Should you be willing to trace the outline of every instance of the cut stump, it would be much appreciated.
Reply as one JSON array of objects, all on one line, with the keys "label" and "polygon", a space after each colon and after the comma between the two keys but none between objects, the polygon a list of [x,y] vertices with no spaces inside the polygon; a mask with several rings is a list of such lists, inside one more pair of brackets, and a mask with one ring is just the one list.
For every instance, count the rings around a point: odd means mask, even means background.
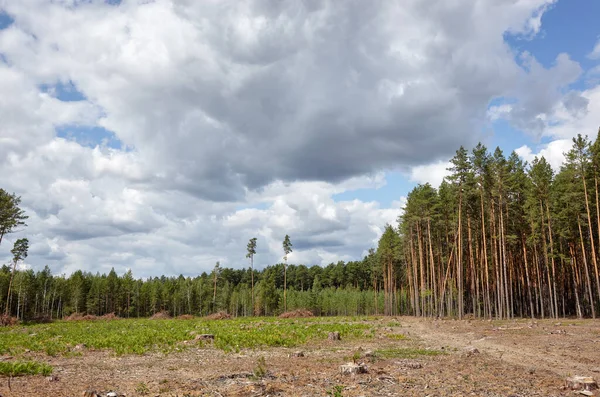
[{"label": "cut stump", "polygon": [[464,348],[464,350],[467,356],[471,356],[480,353],[478,349],[476,347],[472,346],[468,346]]},{"label": "cut stump", "polygon": [[328,336],[328,340],[336,341],[341,340],[339,331],[338,333],[337,331],[334,332],[329,332]]},{"label": "cut stump", "polygon": [[348,363],[340,366],[340,373],[343,375],[352,375],[356,374],[367,373],[367,367],[365,364],[361,363],[358,364],[354,363]]},{"label": "cut stump", "polygon": [[215,338],[216,337],[212,334],[199,334],[201,335],[196,335],[194,339],[197,340],[214,340]]},{"label": "cut stump", "polygon": [[598,385],[595,380],[591,377],[577,376],[573,376],[566,379],[566,388],[572,390],[580,390],[589,391],[598,389]]}]

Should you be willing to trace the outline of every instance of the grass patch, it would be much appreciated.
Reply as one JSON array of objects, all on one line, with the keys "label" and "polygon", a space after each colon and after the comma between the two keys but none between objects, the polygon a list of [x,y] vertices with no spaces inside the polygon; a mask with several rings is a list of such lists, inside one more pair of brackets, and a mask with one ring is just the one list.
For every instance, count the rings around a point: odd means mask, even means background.
[{"label": "grass patch", "polygon": [[210,321],[200,318],[184,320],[170,319],[159,320],[139,319],[124,319],[117,321],[60,321],[49,324],[23,325],[0,329],[0,354],[18,355],[28,350],[54,356],[76,354],[74,347],[80,344],[89,350],[109,350],[118,355],[131,354],[143,354],[147,352],[160,352],[167,353],[183,350],[191,346],[202,347],[201,343],[182,343],[194,339],[195,334],[215,334],[214,346],[228,352],[248,348],[281,347],[295,347],[314,340],[326,340],[329,332],[336,331],[340,332],[343,339],[372,338],[370,323],[354,322],[348,317],[320,318],[307,318],[280,319],[276,318],[238,318],[225,321]]},{"label": "grass patch", "polygon": [[437,350],[432,350],[413,348],[391,348],[389,349],[384,349],[376,350],[375,353],[376,357],[384,358],[388,359],[393,358],[401,358],[412,359],[424,356],[434,356],[446,354],[447,353]]},{"label": "grass patch", "polygon": [[53,367],[47,364],[34,361],[20,361],[12,362],[4,361],[0,363],[0,375],[5,376],[10,376],[12,377],[30,375],[38,375],[40,374],[46,376],[50,375],[53,371]]},{"label": "grass patch", "polygon": [[408,339],[405,335],[401,334],[388,334],[385,336],[389,339],[396,340],[404,340]]}]

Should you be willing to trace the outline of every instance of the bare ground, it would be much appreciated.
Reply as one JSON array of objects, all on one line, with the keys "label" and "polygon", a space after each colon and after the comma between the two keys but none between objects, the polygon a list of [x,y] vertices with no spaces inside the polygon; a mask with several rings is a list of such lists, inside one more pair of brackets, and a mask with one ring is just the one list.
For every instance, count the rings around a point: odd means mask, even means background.
[{"label": "bare ground", "polygon": [[[600,320],[519,320],[502,322],[479,320],[430,320],[399,316],[394,320],[385,317],[375,321],[384,324],[373,339],[332,341],[323,340],[297,349],[275,348],[226,353],[211,347],[191,348],[181,353],[136,355],[117,357],[108,352],[83,351],[82,356],[54,358],[36,354],[28,356],[54,365],[57,380],[50,381],[42,376],[12,378],[10,391],[7,378],[0,378],[0,395],[5,396],[81,396],[87,388],[103,393],[114,391],[129,396],[326,396],[339,386],[343,396],[575,396],[574,392],[563,390],[565,376],[573,375],[600,376]],[[352,376],[339,375],[339,365],[348,362],[357,350],[413,348],[442,350],[448,354],[433,356],[420,356],[412,360],[421,363],[423,368],[409,369],[401,357],[372,360],[365,358],[369,373]],[[251,376],[261,355],[264,359],[266,374],[261,379]],[[387,334],[406,334],[407,340],[388,339]],[[474,345],[481,353],[469,355],[463,349]],[[306,357],[289,357],[295,350],[302,350]]]}]

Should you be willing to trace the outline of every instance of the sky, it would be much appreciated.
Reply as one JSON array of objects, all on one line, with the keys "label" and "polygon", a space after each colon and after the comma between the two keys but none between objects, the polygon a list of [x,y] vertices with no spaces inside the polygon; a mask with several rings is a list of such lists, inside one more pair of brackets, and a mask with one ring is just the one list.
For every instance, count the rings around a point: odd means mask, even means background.
[{"label": "sky", "polygon": [[135,276],[178,275],[192,276],[212,269],[216,261],[227,267],[247,267],[246,243],[257,236],[256,269],[282,261],[282,240],[288,233],[295,248],[288,261],[310,265],[361,259],[376,243],[386,223],[395,224],[406,195],[418,183],[440,184],[453,153],[462,145],[470,149],[479,141],[492,149],[498,146],[508,155],[513,149],[527,162],[543,154],[557,170],[576,133],[595,135],[600,125],[600,30],[595,20],[600,13],[600,2],[591,0],[379,0],[368,1],[188,0],[0,0],[0,187],[21,196],[29,225],[2,240],[0,263],[8,263],[13,242],[23,236],[31,241],[26,266],[40,271],[46,264],[58,275],[80,270],[104,273],[113,268],[120,274],[131,268]]}]

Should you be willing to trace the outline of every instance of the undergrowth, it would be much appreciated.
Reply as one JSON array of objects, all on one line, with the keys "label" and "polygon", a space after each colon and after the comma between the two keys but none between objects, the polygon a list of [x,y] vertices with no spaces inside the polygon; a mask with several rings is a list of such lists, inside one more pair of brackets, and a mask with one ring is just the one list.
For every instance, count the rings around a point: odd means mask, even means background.
[{"label": "undergrowth", "polygon": [[[186,320],[172,319],[159,320],[139,319],[125,319],[117,321],[60,321],[49,324],[23,325],[4,328],[0,328],[0,354],[19,355],[26,351],[43,352],[51,356],[80,354],[76,346],[91,350],[109,350],[118,355],[129,354],[143,354],[149,352],[161,352],[166,353],[183,350],[191,346],[202,347],[201,343],[193,341],[195,334],[215,334],[214,346],[227,352],[248,348],[278,347],[292,347],[304,344],[312,340],[327,339],[328,332],[339,331],[345,339],[365,338],[365,331],[370,331],[372,325],[361,322],[353,322],[348,318],[301,318],[289,319],[267,318],[239,318],[226,321],[211,321],[199,318]],[[373,333],[367,333],[367,337],[372,337]]]},{"label": "undergrowth", "polygon": [[47,376],[51,374],[53,370],[53,367],[47,364],[34,361],[2,361],[0,364],[0,375],[13,377],[29,375],[42,375]]}]

